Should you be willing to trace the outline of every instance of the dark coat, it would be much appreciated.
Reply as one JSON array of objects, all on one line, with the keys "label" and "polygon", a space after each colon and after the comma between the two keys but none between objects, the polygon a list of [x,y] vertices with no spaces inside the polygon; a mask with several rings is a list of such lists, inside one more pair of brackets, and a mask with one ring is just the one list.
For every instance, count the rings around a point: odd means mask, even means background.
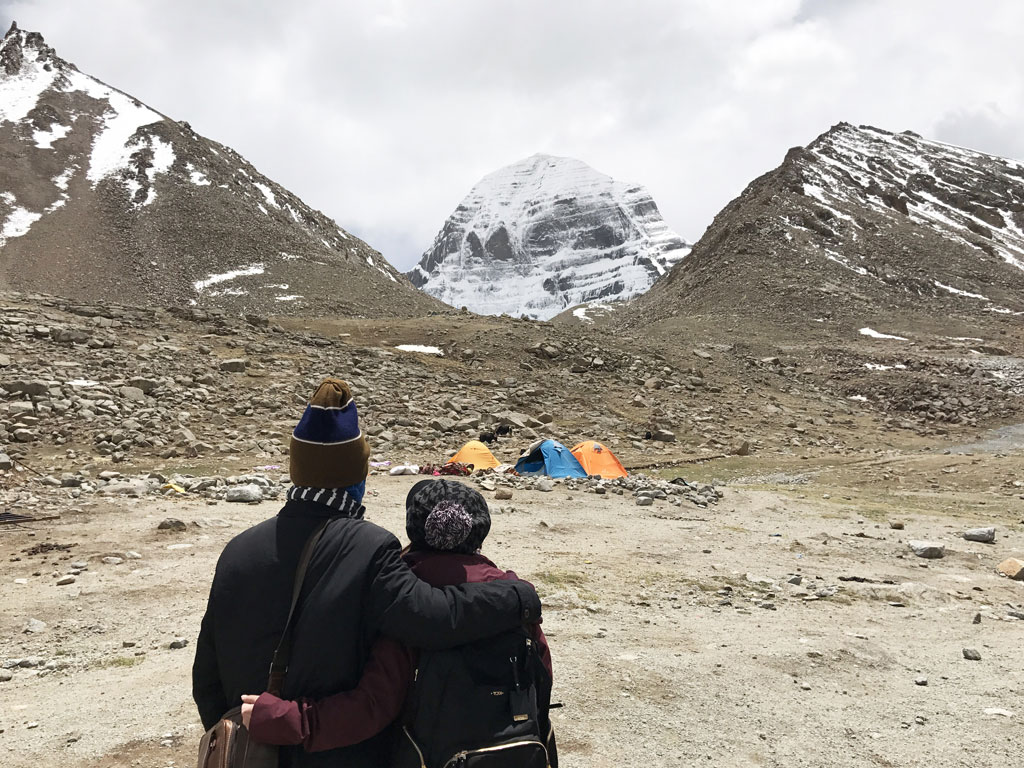
[{"label": "dark coat", "polygon": [[[437,589],[418,579],[401,559],[399,542],[391,533],[367,521],[339,517],[330,521],[310,563],[294,628],[291,659],[282,695],[286,698],[320,698],[357,685],[376,635],[382,633],[414,647],[445,649],[540,619],[540,603],[533,588],[521,581],[502,581]],[[270,661],[286,621],[295,569],[304,543],[321,519],[338,513],[317,503],[290,500],[277,516],[239,534],[227,546],[219,559],[197,645],[193,673],[193,693],[204,727],[210,728],[227,710],[239,704],[241,694],[264,692]],[[382,765],[385,740],[377,738],[346,748],[311,754],[294,747],[282,749],[282,766],[342,766],[354,768]]]},{"label": "dark coat", "polygon": [[[302,745],[305,750],[315,752],[358,743],[380,733],[399,716],[414,678],[418,654],[387,638],[378,638],[359,684],[354,689],[339,692],[325,699],[289,701],[268,694],[260,695],[252,714],[250,732],[255,741],[279,745]],[[518,579],[514,572],[502,570],[481,554],[471,555],[421,549],[407,554],[404,559],[419,579],[438,587],[450,585]],[[539,624],[533,624],[530,629],[549,679],[552,672],[550,649]]]}]

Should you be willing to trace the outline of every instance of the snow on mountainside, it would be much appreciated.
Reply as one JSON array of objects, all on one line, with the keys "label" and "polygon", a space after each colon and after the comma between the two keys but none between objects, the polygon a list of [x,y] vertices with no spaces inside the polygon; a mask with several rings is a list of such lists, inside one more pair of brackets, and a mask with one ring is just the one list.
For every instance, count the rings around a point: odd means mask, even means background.
[{"label": "snow on mountainside", "polygon": [[689,257],[629,310],[633,322],[641,323],[687,312],[745,315],[802,322],[845,316],[853,319],[867,312],[895,314],[911,312],[940,319],[953,315],[989,319],[1024,314],[1024,163],[927,140],[911,132],[897,133],[840,123],[806,147],[791,149],[780,167],[755,180],[717,216]]},{"label": "snow on mountainside", "polygon": [[485,176],[454,211],[409,277],[414,285],[449,304],[483,314],[525,315],[545,320],[576,304],[629,298],[643,292],[689,252],[689,246],[665,224],[654,201],[643,187],[619,182],[574,159],[538,154]]},{"label": "snow on mountainside", "polygon": [[329,312],[372,315],[404,315],[440,306],[414,288],[373,249],[263,175],[231,149],[197,135],[187,123],[176,123],[127,95],[83,73],[56,55],[39,34],[12,27],[0,44],[0,149],[4,172],[0,184],[0,286],[55,293],[75,299],[208,306],[267,314]]}]

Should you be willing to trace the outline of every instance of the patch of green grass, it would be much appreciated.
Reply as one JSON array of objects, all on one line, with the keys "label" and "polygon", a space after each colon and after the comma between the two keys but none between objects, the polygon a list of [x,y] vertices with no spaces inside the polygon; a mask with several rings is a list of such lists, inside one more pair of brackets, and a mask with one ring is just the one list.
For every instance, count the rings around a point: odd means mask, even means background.
[{"label": "patch of green grass", "polygon": [[98,666],[105,667],[132,667],[138,665],[144,660],[144,656],[133,656],[129,657],[125,656],[118,656],[112,658],[103,660]]},{"label": "patch of green grass", "polygon": [[597,593],[587,587],[589,580],[585,574],[577,572],[558,570],[549,570],[536,573],[536,581],[543,597],[543,593],[564,590],[573,590],[581,600],[593,603],[600,601]]},{"label": "patch of green grass", "polygon": [[573,587],[578,588],[584,586],[588,581],[586,575],[581,573],[568,571],[556,570],[541,571],[537,575],[537,579],[544,584],[551,587]]}]

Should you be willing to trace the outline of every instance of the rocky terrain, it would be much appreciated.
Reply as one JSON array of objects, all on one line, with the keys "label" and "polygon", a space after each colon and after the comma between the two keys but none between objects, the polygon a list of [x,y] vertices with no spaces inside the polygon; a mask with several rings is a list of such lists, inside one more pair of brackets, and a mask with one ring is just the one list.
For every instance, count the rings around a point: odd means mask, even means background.
[{"label": "rocky terrain", "polygon": [[[610,335],[599,326],[571,314],[552,323],[448,311],[416,318],[244,316],[211,308],[113,305],[10,292],[0,294],[0,748],[10,766],[164,766],[192,761],[200,729],[188,690],[192,649],[215,559],[230,536],[276,511],[287,482],[287,439],[316,380],[331,373],[351,380],[374,460],[367,501],[372,519],[402,535],[402,499],[416,477],[388,477],[396,465],[440,463],[484,429],[510,424],[513,434],[491,446],[508,463],[537,436],[602,440],[633,473],[627,481],[559,481],[486,474],[468,478],[490,499],[494,522],[487,553],[539,586],[555,658],[560,742],[566,764],[821,766],[946,764],[951,749],[964,766],[1006,766],[1021,749],[1018,647],[1024,585],[997,572],[1024,558],[1024,484],[1020,411],[1024,386],[1021,331],[952,340],[949,328],[916,327],[905,334],[828,332],[782,343],[771,328],[737,337],[727,326],[693,326],[668,340],[656,333]],[[983,530],[988,543],[963,538],[975,527]]]},{"label": "rocky terrain", "polygon": [[933,320],[982,327],[1019,327],[1024,301],[1024,164],[928,140],[910,132],[898,133],[840,123],[807,146],[791,149],[780,166],[754,181],[720,212],[688,258],[619,317],[635,324],[693,315],[745,318],[758,323],[768,322],[813,335],[815,323],[849,328],[902,319],[914,322]]},{"label": "rocky terrain", "polygon": [[505,314],[547,319],[574,305],[627,299],[642,293],[689,252],[689,245],[666,225],[653,199],[643,187],[615,181],[575,159],[538,154],[485,176],[470,192],[444,224],[417,267],[407,274],[413,284],[450,305],[486,315]]},{"label": "rocky terrain", "polygon": [[0,158],[4,171],[0,189],[0,286],[57,293],[80,300],[211,306],[237,312],[408,316],[436,309],[441,305],[418,291],[375,250],[262,174],[232,149],[195,133],[187,122],[176,121],[84,73],[58,56],[39,34],[19,30],[15,24],[0,43]]}]

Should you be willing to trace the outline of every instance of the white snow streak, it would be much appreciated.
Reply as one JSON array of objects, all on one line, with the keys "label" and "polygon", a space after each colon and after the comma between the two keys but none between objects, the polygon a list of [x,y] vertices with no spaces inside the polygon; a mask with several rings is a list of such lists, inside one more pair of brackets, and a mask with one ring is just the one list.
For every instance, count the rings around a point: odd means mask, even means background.
[{"label": "white snow streak", "polygon": [[0,248],[10,239],[22,236],[27,233],[34,222],[40,219],[42,214],[32,212],[21,206],[15,208],[9,213],[0,230]]},{"label": "white snow streak", "polygon": [[191,183],[198,186],[206,186],[212,184],[207,178],[204,173],[198,170],[189,162],[186,167],[186,168],[189,173]]},{"label": "white snow streak", "polygon": [[111,90],[108,95],[110,107],[103,117],[104,125],[94,140],[87,177],[94,187],[100,180],[113,175],[129,166],[131,155],[139,148],[139,144],[129,141],[141,127],[163,120],[159,115],[146,107],[135,103],[125,95]]},{"label": "white snow streak", "polygon": [[277,202],[272,190],[268,186],[258,182],[253,182],[253,184],[262,194],[268,204],[275,208],[280,208],[280,206]]},{"label": "white snow streak", "polygon": [[439,348],[435,346],[414,345],[408,344],[398,345],[395,348],[402,351],[419,353],[433,355],[443,356],[443,351]]},{"label": "white snow streak", "polygon": [[907,340],[907,338],[899,336],[881,333],[868,327],[864,327],[859,330],[859,334],[878,339]]},{"label": "white snow streak", "polygon": [[32,135],[37,147],[47,149],[52,149],[52,143],[66,136],[71,131],[70,127],[55,123],[47,131],[36,130]]},{"label": "white snow streak", "polygon": [[163,141],[156,135],[150,137],[153,154],[152,165],[146,169],[146,174],[149,181],[149,188],[147,198],[143,205],[150,205],[156,197],[155,182],[157,173],[167,173],[173,164],[175,157],[172,145]]},{"label": "white snow streak", "polygon": [[195,290],[200,293],[210,286],[240,277],[258,275],[264,273],[265,269],[263,264],[254,264],[219,274],[212,274],[202,280],[196,281],[193,285]]},{"label": "white snow streak", "polygon": [[70,180],[73,176],[77,168],[73,166],[66,169],[60,174],[52,179],[56,186],[62,191],[67,191]]},{"label": "white snow streak", "polygon": [[972,293],[955,288],[944,284],[934,279],[934,284],[938,287],[947,291],[952,294],[968,298],[972,298],[986,301],[990,301],[988,298],[980,294]]}]

